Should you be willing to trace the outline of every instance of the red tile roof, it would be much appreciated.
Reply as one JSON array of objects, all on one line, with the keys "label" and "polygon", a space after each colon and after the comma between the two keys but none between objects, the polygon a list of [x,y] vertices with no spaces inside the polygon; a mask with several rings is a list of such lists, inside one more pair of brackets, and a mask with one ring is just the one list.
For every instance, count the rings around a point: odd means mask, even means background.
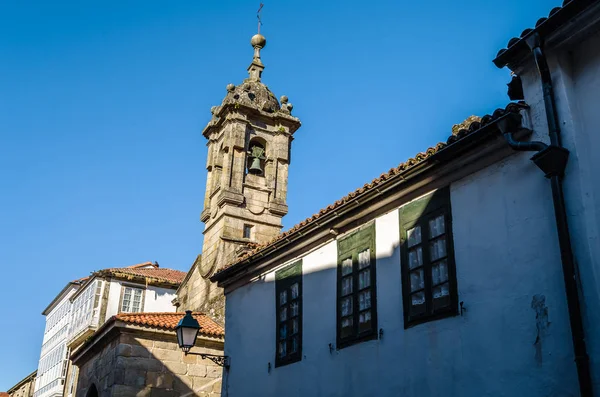
[{"label": "red tile roof", "polygon": [[[179,313],[120,313],[113,317],[117,320],[132,324],[160,328],[174,331],[178,323],[183,317],[185,313],[177,312]],[[208,317],[202,313],[195,312],[191,315],[199,322],[201,328],[200,332],[206,335],[222,337],[224,336],[224,329]]]},{"label": "red tile roof", "polygon": [[576,16],[594,4],[598,0],[563,0],[562,5],[553,8],[549,13],[547,17],[543,17],[538,20],[533,28],[527,28],[521,33],[519,37],[514,37],[509,40],[506,48],[500,50],[493,61],[497,67],[501,68],[512,62],[530,54],[530,50],[525,41],[534,34],[538,33],[542,39],[549,36],[567,23],[571,23]]},{"label": "red tile roof", "polygon": [[151,268],[128,267],[124,268],[114,268],[104,269],[96,272],[97,275],[103,276],[127,278],[144,278],[148,281],[152,281],[171,284],[180,284],[186,276],[186,273],[181,271],[172,269],[155,267]]},{"label": "red tile roof", "polygon": [[147,261],[149,262],[146,262],[130,266],[126,267],[129,268],[133,268],[133,269],[146,267],[151,266],[155,268],[159,268],[159,267],[158,263],[154,263]]},{"label": "red tile roof", "polygon": [[286,231],[280,234],[269,242],[263,244],[259,244],[249,251],[221,269],[211,277],[213,281],[220,278],[226,270],[249,259],[255,255],[273,246],[278,242],[287,238],[296,233],[301,233],[304,228],[316,222],[323,216],[334,212],[341,207],[358,199],[358,196],[375,189],[386,181],[392,178],[401,176],[405,170],[409,169],[441,151],[447,147],[473,133],[495,122],[507,113],[517,113],[528,107],[524,102],[514,103],[508,104],[504,109],[500,108],[495,110],[492,115],[488,114],[480,118],[469,118],[466,122],[456,126],[446,142],[441,142],[425,151],[420,153],[397,166],[382,174],[370,182],[352,192]]},{"label": "red tile roof", "polygon": [[9,394],[5,392],[0,392],[0,397],[9,397]]}]

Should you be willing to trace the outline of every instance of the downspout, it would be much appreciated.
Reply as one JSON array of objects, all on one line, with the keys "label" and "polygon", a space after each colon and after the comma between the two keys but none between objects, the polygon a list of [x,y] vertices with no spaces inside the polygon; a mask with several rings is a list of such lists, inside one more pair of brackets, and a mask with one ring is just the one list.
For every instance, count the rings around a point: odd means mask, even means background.
[{"label": "downspout", "polygon": [[[578,281],[578,272],[574,257],[568,225],[562,180],[566,166],[569,154],[568,150],[561,146],[559,123],[550,71],[543,51],[539,34],[535,32],[526,41],[532,52],[542,83],[544,101],[549,133],[550,145],[540,142],[518,142],[514,140],[511,133],[517,126],[509,118],[499,121],[498,126],[510,146],[515,150],[532,151],[536,152],[531,159],[546,175],[550,179],[555,217],[556,222],[567,301],[573,346],[581,397],[593,397],[592,381],[585,339]],[[515,115],[518,119],[520,125],[520,115]]]}]

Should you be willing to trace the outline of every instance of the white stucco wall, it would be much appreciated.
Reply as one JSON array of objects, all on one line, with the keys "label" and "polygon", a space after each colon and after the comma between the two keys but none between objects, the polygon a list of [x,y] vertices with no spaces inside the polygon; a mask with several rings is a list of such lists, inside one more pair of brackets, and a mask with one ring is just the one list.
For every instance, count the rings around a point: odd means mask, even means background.
[{"label": "white stucco wall", "polygon": [[[125,285],[145,290],[143,306],[143,312],[175,312],[176,309],[172,302],[176,295],[176,290],[174,289],[161,288],[153,286],[147,286],[139,284],[126,283]],[[119,313],[119,306],[121,293],[121,289],[123,284],[120,280],[110,280],[110,288],[107,305],[106,317],[107,319],[114,315]]]},{"label": "white stucco wall", "polygon": [[176,296],[176,290],[149,286],[146,290],[144,306],[144,312],[176,312],[176,307],[172,305],[172,301]]},{"label": "white stucco wall", "polygon": [[[228,396],[399,396],[576,396],[578,391],[550,191],[547,181],[529,160],[529,154],[516,154],[504,161],[454,183],[451,187],[454,241],[459,299],[467,310],[463,315],[422,324],[404,330],[399,245],[399,220],[397,209],[376,219],[377,287],[378,327],[384,330],[383,339],[361,343],[330,353],[328,345],[336,342],[336,277],[337,243],[332,241],[303,257],[303,356],[300,362],[275,368],[275,293],[274,270],[259,280],[235,290],[227,295],[225,353],[231,356]],[[531,307],[534,296],[545,298],[550,324],[536,323],[536,311]]]},{"label": "white stucco wall", "polygon": [[[552,77],[561,132],[562,143],[570,152],[569,160],[563,181],[569,226],[576,262],[579,268],[583,299],[582,304],[586,339],[595,389],[600,389],[600,263],[599,259],[600,251],[600,167],[600,129],[600,34],[595,34],[582,42],[564,47],[559,50],[548,50],[547,55]],[[540,78],[534,67],[531,63],[522,73],[525,98],[532,108],[534,130],[539,137],[546,141],[548,132]]]}]

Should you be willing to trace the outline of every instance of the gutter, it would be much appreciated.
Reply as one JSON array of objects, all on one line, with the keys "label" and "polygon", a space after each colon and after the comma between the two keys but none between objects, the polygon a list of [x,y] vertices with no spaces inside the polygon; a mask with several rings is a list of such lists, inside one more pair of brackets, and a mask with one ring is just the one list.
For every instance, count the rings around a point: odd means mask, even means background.
[{"label": "gutter", "polygon": [[[497,123],[504,119],[509,118],[514,114],[518,115],[520,111],[529,108],[525,105],[514,103],[506,108],[505,113],[494,112],[494,116],[485,116],[493,119],[478,129],[464,136],[459,136],[451,143],[431,156],[396,174],[379,185],[359,194],[350,201],[310,223],[291,234],[267,247],[262,251],[214,274],[209,280],[218,283],[219,287],[225,287],[248,273],[250,268],[255,262],[263,260],[271,254],[285,249],[286,246],[295,246],[298,239],[303,239],[308,235],[325,229],[327,224],[331,224],[336,220],[353,210],[381,196],[386,195],[389,191],[411,183],[413,179],[443,163],[450,161],[461,154],[470,150],[497,135],[498,131]],[[328,230],[323,235],[328,234],[332,231]]]},{"label": "gutter", "polygon": [[574,256],[568,224],[562,181],[570,152],[562,146],[560,136],[560,125],[557,112],[551,76],[545,55],[542,49],[542,43],[539,33],[533,32],[524,40],[529,47],[535,61],[542,85],[545,110],[548,126],[548,133],[551,144],[547,145],[541,142],[518,142],[514,140],[511,133],[514,129],[516,120],[505,119],[499,122],[498,126],[509,145],[516,150],[536,152],[531,159],[545,174],[551,181],[552,196],[561,257],[563,275],[565,286],[574,354],[581,397],[594,397],[589,360],[585,339],[580,297],[581,287],[578,282],[578,271]]}]

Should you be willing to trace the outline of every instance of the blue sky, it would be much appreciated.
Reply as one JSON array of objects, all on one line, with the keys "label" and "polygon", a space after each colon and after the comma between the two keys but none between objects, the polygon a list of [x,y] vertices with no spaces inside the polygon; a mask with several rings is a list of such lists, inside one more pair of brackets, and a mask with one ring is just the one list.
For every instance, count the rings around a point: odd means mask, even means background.
[{"label": "blue sky", "polygon": [[[210,107],[221,103],[228,83],[240,84],[253,55],[249,40],[255,32],[258,1],[95,1],[0,1],[0,264],[3,279],[0,300],[0,390],[7,389],[36,368],[45,324],[41,312],[67,282],[103,268],[157,260],[161,266],[187,270],[201,249],[203,227],[199,220],[204,195],[206,150],[201,131],[210,118]],[[557,0],[380,1],[302,1],[266,1],[262,16],[267,44],[261,55],[266,68],[262,79],[277,96],[287,95],[303,125],[295,136],[289,179],[289,213],[283,220],[286,229],[418,152],[446,139],[454,125],[472,114],[483,115],[507,104],[508,71],[495,69],[491,61],[500,47],[561,2]]]}]

